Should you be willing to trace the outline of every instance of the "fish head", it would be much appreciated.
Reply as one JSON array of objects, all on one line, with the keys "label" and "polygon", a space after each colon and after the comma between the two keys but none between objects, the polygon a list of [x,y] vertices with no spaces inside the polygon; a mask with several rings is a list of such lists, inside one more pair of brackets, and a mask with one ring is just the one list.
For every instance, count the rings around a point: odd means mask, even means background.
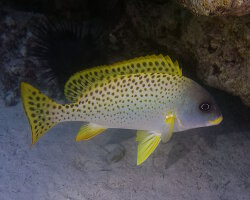
[{"label": "fish head", "polygon": [[195,82],[189,79],[187,79],[184,89],[183,93],[178,110],[176,114],[176,117],[179,123],[177,123],[177,130],[180,131],[194,128],[210,126],[217,125],[221,122],[223,118],[220,110],[214,99],[205,89]]}]

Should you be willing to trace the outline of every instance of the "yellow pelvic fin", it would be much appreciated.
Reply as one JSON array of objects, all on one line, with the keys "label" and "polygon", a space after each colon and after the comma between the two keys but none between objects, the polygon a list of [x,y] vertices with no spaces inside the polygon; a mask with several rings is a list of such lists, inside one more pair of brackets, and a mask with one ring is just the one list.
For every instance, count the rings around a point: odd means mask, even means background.
[{"label": "yellow pelvic fin", "polygon": [[136,140],[138,143],[138,152],[137,161],[137,165],[139,165],[142,163],[151,155],[158,145],[161,139],[161,134],[159,133],[147,131],[137,131],[137,135]]},{"label": "yellow pelvic fin", "polygon": [[45,95],[41,93],[35,88],[29,84],[27,83],[22,82],[21,85],[21,94],[23,106],[30,124],[32,132],[32,145],[35,144],[38,139],[46,132],[51,128],[56,125],[59,121],[54,115],[54,111],[59,107],[63,107],[62,106],[53,101]]},{"label": "yellow pelvic fin", "polygon": [[171,138],[173,134],[174,128],[175,116],[172,114],[170,114],[166,116],[165,121],[166,126],[167,124],[166,130],[167,131],[163,133],[161,137],[163,143],[164,143],[168,142]]},{"label": "yellow pelvic fin", "polygon": [[169,56],[165,57],[161,55],[152,55],[148,56],[136,58],[133,59],[115,63],[111,65],[100,66],[84,70],[77,73],[71,76],[69,80],[66,82],[64,90],[65,95],[68,101],[72,102],[76,102],[83,93],[93,84],[97,81],[105,79],[109,79],[111,77],[118,75],[122,75],[142,73],[165,73],[173,75],[177,75],[182,76],[181,70],[177,62],[173,63]]},{"label": "yellow pelvic fin", "polygon": [[102,132],[106,130],[107,129],[99,125],[92,123],[88,123],[90,124],[83,125],[80,129],[76,137],[76,141],[88,140],[94,137]]}]

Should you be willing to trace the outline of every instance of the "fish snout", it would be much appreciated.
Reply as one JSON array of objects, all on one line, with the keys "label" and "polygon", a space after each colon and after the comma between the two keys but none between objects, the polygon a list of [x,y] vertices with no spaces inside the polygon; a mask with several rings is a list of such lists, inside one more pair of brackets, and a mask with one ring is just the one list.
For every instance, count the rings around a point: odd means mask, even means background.
[{"label": "fish snout", "polygon": [[212,126],[213,125],[217,125],[221,123],[223,119],[223,117],[221,114],[219,117],[213,120],[208,121],[208,125]]}]

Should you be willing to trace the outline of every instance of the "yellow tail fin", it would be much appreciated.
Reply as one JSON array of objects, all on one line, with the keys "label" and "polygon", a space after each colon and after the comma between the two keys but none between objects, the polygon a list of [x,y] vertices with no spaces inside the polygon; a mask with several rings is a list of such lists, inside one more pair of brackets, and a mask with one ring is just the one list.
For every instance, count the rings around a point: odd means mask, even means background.
[{"label": "yellow tail fin", "polygon": [[38,139],[47,131],[58,123],[60,120],[57,115],[58,111],[63,108],[63,106],[59,104],[58,104],[50,99],[45,95],[41,93],[35,88],[33,87],[29,84],[22,82],[21,85],[21,94],[23,106],[30,124],[32,132],[32,144],[35,144]]}]

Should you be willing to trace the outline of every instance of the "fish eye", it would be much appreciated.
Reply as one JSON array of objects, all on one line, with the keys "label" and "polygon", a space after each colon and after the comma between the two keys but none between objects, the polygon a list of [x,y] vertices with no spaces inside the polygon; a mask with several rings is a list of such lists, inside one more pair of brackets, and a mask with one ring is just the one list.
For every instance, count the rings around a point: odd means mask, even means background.
[{"label": "fish eye", "polygon": [[209,111],[211,109],[211,105],[208,103],[201,103],[199,107],[200,110],[203,111]]}]

